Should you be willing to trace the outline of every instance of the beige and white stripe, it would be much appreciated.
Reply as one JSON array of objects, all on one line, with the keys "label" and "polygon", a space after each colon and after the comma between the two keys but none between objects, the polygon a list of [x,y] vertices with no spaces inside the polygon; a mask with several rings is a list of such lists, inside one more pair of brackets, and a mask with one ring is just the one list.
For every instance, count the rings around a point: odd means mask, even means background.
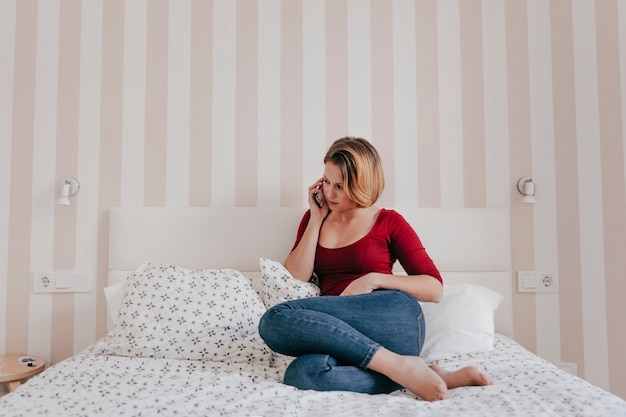
[{"label": "beige and white stripe", "polygon": [[147,1],[139,0],[125,3],[123,32],[124,38],[123,60],[124,66],[122,95],[123,95],[122,109],[123,113],[121,161],[122,161],[122,177],[126,179],[121,183],[121,202],[125,205],[143,205],[144,195],[143,185],[145,177],[144,166],[145,139],[146,133],[146,57],[147,17]]},{"label": "beige and white stripe", "polygon": [[602,158],[601,154],[599,108],[598,73],[597,61],[588,58],[597,55],[595,11],[592,3],[577,0],[572,2],[572,16],[573,24],[578,30],[574,32],[574,77],[576,97],[576,111],[577,151],[579,171],[585,172],[585,176],[579,178],[580,240],[580,260],[583,298],[582,305],[585,374],[590,381],[606,386],[608,382],[607,355],[607,335],[606,320],[602,318],[607,313],[596,307],[606,300],[605,266],[603,258],[604,250],[604,231],[602,211],[603,201],[601,170]]},{"label": "beige and white stripe", "polygon": [[[604,253],[597,255],[600,262],[604,263],[604,293],[598,292],[599,301],[606,303],[607,313],[598,319],[606,319],[607,341],[601,345],[606,348],[607,361],[595,359],[588,361],[591,366],[599,366],[598,379],[605,386],[618,386],[626,380],[624,373],[613,373],[610,364],[621,359],[626,343],[623,335],[613,331],[622,321],[620,317],[624,317],[623,299],[621,295],[626,294],[626,284],[623,279],[626,268],[626,206],[620,192],[626,189],[626,183],[622,181],[626,163],[624,156],[624,122],[622,118],[622,108],[626,100],[619,96],[620,75],[619,56],[619,41],[618,4],[614,2],[602,2],[596,5],[595,17],[597,54],[599,106],[600,174],[602,194],[603,243]],[[620,5],[625,6],[623,0]]]},{"label": "beige and white stripe", "polygon": [[[12,2],[0,2],[0,25],[8,35],[0,37],[0,62],[6,63],[0,66],[0,195],[9,197],[11,188],[10,175],[12,148],[11,133],[12,129],[13,105],[14,56],[16,25],[16,4]],[[8,271],[9,239],[9,223],[10,203],[8,198],[1,198],[0,203],[0,271]],[[8,274],[0,272],[0,308],[7,305]],[[6,314],[0,314],[0,346],[6,346],[7,324]]]},{"label": "beige and white stripe", "polygon": [[[98,259],[98,240],[92,237],[98,234],[99,143],[100,129],[100,91],[101,71],[102,1],[94,1],[81,4],[81,16],[80,72],[81,86],[79,94],[77,176],[82,183],[81,196],[86,196],[77,204],[76,215],[76,243],[75,266],[76,270],[93,271]],[[95,323],[97,319],[95,306],[99,297],[96,290],[89,293],[76,293],[74,299],[74,311],[82,314],[74,314],[74,342],[73,351],[77,352],[91,343],[97,336]]]},{"label": "beige and white stripe", "polygon": [[[538,189],[537,196],[543,204],[535,206],[533,211],[534,225],[533,235],[541,238],[535,239],[533,255],[535,262],[534,268],[539,270],[554,271],[558,270],[558,262],[556,224],[556,187],[555,182],[556,172],[554,164],[555,158],[553,100],[551,43],[549,3],[538,0],[528,0],[527,5],[528,12],[529,56],[530,124],[533,175],[541,179],[541,185]],[[560,328],[559,307],[559,294],[536,294],[536,311],[537,353],[543,357],[554,362],[560,361],[561,352],[559,332]],[[546,317],[552,318],[546,321]]]}]

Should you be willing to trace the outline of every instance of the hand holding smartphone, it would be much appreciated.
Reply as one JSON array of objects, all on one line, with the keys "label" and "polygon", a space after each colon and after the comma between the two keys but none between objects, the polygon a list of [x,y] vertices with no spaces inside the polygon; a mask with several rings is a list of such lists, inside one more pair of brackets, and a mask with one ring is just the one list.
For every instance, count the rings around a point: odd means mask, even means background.
[{"label": "hand holding smartphone", "polygon": [[319,208],[322,208],[325,202],[323,193],[321,189],[321,186],[318,186],[317,189],[319,191],[315,191],[313,194],[314,199]]}]

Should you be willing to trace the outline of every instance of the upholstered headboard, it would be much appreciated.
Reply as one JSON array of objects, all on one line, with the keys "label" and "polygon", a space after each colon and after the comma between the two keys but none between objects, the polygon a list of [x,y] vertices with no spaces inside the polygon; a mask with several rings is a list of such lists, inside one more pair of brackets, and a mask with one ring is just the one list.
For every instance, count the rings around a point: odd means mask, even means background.
[{"label": "upholstered headboard", "polygon": [[[298,225],[306,208],[226,207],[122,207],[110,209],[109,252],[109,265],[108,284],[112,285],[121,282],[144,261],[173,264],[195,269],[228,268],[239,270],[253,277],[258,276],[258,258],[264,257],[282,262],[293,245]],[[510,221],[508,209],[467,208],[452,209],[442,208],[396,208],[416,230],[427,251],[442,273],[445,284],[472,283],[488,287],[502,294],[504,299],[496,314],[495,325],[498,332],[507,335],[513,335],[512,304],[512,280],[510,250]]]}]

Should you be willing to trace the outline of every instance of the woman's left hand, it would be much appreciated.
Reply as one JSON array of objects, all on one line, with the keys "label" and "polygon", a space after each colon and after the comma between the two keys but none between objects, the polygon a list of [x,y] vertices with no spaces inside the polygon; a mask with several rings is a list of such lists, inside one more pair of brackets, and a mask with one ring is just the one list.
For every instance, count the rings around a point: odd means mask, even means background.
[{"label": "woman's left hand", "polygon": [[370,293],[377,289],[378,287],[376,283],[376,275],[373,273],[369,273],[365,275],[352,281],[344,290],[340,295],[342,296],[357,295]]}]

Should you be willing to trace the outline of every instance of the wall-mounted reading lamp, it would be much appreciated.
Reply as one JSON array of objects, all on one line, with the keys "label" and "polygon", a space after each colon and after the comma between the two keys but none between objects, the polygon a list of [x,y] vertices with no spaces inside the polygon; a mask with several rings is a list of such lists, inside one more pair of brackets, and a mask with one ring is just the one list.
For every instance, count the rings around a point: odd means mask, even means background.
[{"label": "wall-mounted reading lamp", "polygon": [[533,204],[536,202],[535,193],[535,184],[531,177],[522,177],[518,182],[517,186],[518,192],[524,196],[523,202],[526,203]]},{"label": "wall-mounted reading lamp", "polygon": [[69,198],[71,196],[75,195],[78,191],[80,187],[78,181],[72,177],[68,177],[63,180],[60,184],[59,193],[60,197],[57,201],[57,204],[62,205],[68,206],[71,204]]}]

